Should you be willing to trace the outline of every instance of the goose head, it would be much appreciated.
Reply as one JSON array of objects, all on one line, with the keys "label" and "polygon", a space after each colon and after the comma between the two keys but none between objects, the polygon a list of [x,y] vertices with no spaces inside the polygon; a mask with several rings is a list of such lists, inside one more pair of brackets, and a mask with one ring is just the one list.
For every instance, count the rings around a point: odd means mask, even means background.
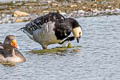
[{"label": "goose head", "polygon": [[10,35],[6,36],[6,37],[3,44],[4,44],[4,48],[7,49],[14,48],[18,48],[18,46],[16,38],[14,35]]},{"label": "goose head", "polygon": [[74,19],[73,18],[69,18],[72,26],[72,32],[78,43],[79,43],[79,40],[82,35],[82,29],[78,22]]}]

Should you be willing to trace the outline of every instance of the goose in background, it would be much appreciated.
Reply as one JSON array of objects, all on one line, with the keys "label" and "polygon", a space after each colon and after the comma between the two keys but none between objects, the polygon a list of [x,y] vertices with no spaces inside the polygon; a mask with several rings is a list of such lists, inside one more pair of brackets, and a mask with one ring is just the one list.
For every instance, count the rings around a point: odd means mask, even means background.
[{"label": "goose in background", "polygon": [[[52,12],[54,13],[49,13],[43,16],[41,16],[30,22],[25,25],[25,27],[22,27],[21,30],[26,34],[27,34],[28,37],[41,45],[43,49],[47,49],[47,46],[51,44],[55,44],[57,43],[61,44],[65,42],[66,41],[71,41],[75,39],[75,37],[77,41],[79,44],[79,40],[82,35],[82,30],[80,24],[73,18],[66,18],[62,15],[59,13],[58,13]],[[72,32],[74,36],[70,36],[71,32]]]},{"label": "goose in background", "polygon": [[6,36],[6,37],[3,43],[0,42],[0,63],[5,63],[3,64],[8,63],[16,63],[14,64],[19,63],[27,61],[26,60],[24,56],[19,52],[17,48],[18,48],[17,41],[16,42],[16,37],[13,35],[10,35]]}]

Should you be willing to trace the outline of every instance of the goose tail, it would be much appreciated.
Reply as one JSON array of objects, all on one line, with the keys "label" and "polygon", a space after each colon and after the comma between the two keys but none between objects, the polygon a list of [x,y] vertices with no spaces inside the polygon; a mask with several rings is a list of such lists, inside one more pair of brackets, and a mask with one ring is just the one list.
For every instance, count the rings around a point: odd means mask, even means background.
[{"label": "goose tail", "polygon": [[33,35],[29,33],[26,29],[26,27],[23,27],[18,30],[19,31],[20,30],[24,32],[30,39],[34,40]]}]

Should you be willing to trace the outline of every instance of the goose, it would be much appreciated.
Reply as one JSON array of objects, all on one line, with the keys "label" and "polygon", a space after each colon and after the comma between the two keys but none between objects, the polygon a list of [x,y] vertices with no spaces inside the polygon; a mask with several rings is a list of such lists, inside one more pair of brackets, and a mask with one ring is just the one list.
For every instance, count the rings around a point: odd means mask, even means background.
[{"label": "goose", "polygon": [[10,35],[6,36],[6,37],[3,43],[0,42],[0,63],[5,63],[3,64],[8,63],[16,63],[14,64],[24,62],[26,61],[25,57],[21,54],[17,48],[18,48],[17,41],[16,42],[16,37],[13,35]]},{"label": "goose", "polygon": [[[43,49],[47,49],[48,45],[52,44],[56,44],[57,43],[62,44],[67,41],[71,41],[75,39],[75,37],[77,41],[79,44],[79,40],[82,35],[82,29],[79,23],[73,18],[65,18],[64,16],[57,12],[51,12],[53,13],[49,13],[45,15],[41,16],[37,18],[32,21],[31,21],[25,25],[26,26],[19,29],[22,30],[28,37],[41,45]],[[71,32],[73,33],[73,36],[70,36]]]}]

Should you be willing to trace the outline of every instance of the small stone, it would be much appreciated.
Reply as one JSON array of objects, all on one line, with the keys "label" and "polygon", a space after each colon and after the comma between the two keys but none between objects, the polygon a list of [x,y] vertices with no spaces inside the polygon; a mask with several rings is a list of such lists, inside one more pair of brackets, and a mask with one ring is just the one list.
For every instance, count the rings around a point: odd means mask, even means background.
[{"label": "small stone", "polygon": [[80,52],[80,50],[78,49],[73,49],[73,52]]},{"label": "small stone", "polygon": [[29,13],[24,12],[20,11],[15,11],[14,14],[15,17],[28,16],[29,16]]},{"label": "small stone", "polygon": [[72,44],[70,43],[69,42],[67,48],[72,48]]}]

